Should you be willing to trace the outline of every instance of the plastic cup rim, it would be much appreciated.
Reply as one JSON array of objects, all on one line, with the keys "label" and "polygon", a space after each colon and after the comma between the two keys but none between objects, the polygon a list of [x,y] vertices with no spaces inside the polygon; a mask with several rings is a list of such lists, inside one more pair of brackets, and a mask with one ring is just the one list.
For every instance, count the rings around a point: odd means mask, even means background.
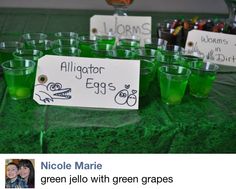
[{"label": "plastic cup rim", "polygon": [[[12,60],[8,60],[2,63],[1,65],[3,69],[3,70],[14,71],[21,71],[29,69],[36,66],[36,62],[32,60],[28,59],[10,59]],[[12,61],[29,62],[33,64],[33,65],[27,67],[15,68],[4,66],[10,62],[14,62]]]},{"label": "plastic cup rim", "polygon": [[[171,64],[173,65],[163,65],[159,67],[158,71],[166,75],[173,76],[177,77],[190,76],[191,72],[191,69],[187,68],[183,66],[175,65]],[[180,74],[176,75],[171,73],[164,72],[163,70],[160,70],[165,67],[165,68],[169,67],[178,68],[185,69],[186,71],[186,73],[184,74]]]},{"label": "plastic cup rim", "polygon": [[204,67],[196,68],[198,67],[192,67],[192,64],[190,64],[190,69],[192,70],[204,72],[217,72],[218,68],[219,70],[219,65],[215,64],[216,63],[207,62],[203,62],[204,65],[208,64],[209,65],[213,65],[214,67],[214,69],[205,69],[205,65]]}]

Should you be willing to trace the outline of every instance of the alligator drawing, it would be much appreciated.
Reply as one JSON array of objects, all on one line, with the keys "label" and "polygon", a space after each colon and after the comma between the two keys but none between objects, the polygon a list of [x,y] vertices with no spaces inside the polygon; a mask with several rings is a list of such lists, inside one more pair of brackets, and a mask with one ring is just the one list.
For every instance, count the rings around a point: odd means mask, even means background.
[{"label": "alligator drawing", "polygon": [[56,99],[62,100],[66,100],[71,99],[71,97],[68,93],[72,92],[71,91],[71,88],[62,88],[62,84],[61,83],[57,83],[51,82],[46,85],[42,84],[39,84],[35,85],[35,95],[36,95],[40,98],[38,99],[44,102],[44,103],[48,103],[52,102]]}]

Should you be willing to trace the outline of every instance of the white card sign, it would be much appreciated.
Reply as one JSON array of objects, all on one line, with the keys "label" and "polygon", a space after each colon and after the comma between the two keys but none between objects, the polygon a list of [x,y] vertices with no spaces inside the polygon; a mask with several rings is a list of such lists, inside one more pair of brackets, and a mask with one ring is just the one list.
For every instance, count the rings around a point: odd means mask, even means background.
[{"label": "white card sign", "polygon": [[100,15],[96,15],[90,18],[90,35],[93,36],[97,33],[100,34],[107,34],[110,32],[117,36],[117,37],[122,36],[130,36],[134,35],[140,37],[142,46],[144,43],[144,39],[149,38],[151,38],[151,33],[152,35],[151,28],[151,17],[137,16],[112,16]]},{"label": "white card sign", "polygon": [[203,54],[205,59],[214,62],[214,63],[223,65],[232,66],[236,67],[236,35],[234,35],[219,33],[210,32],[197,30],[193,30],[188,33],[188,35],[187,40],[185,48],[189,54],[196,52],[200,54]]},{"label": "white card sign", "polygon": [[38,103],[44,105],[75,106],[81,107],[104,108],[127,109],[138,109],[139,100],[139,83],[140,61],[136,60],[101,59],[97,58],[86,58],[62,56],[46,55],[38,60],[38,64],[33,98]]}]

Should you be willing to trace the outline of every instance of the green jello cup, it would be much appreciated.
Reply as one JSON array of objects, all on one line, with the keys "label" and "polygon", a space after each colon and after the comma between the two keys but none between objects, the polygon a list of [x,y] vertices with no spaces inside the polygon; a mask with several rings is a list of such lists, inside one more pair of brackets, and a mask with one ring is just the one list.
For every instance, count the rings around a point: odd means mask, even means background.
[{"label": "green jello cup", "polygon": [[36,62],[37,64],[38,59],[42,57],[43,56],[43,52],[39,50],[33,49],[22,49],[18,50],[14,52],[13,53],[14,60],[15,59],[24,60],[22,59],[32,60]]},{"label": "green jello cup", "polygon": [[199,54],[199,56],[195,55],[197,56],[194,55],[180,54],[180,56],[178,60],[176,61],[179,63],[176,63],[185,67],[190,68],[193,63],[195,63],[193,64],[197,67],[202,67],[203,63],[203,56],[202,58]]},{"label": "green jello cup", "polygon": [[118,48],[110,51],[108,51],[108,54],[109,58],[118,59],[136,59],[137,56],[135,52],[127,49],[122,48]]},{"label": "green jello cup", "polygon": [[151,82],[153,81],[154,77],[153,78],[155,71],[155,65],[152,61],[143,59],[141,59],[140,62],[140,94],[139,92],[140,97],[142,97],[146,96],[150,87]]},{"label": "green jello cup", "polygon": [[110,34],[106,35],[96,35],[96,43],[99,44],[106,45],[104,44],[116,45],[116,37],[114,35]]},{"label": "green jello cup", "polygon": [[118,44],[119,42],[119,46],[130,48],[136,49],[140,47],[140,38],[136,36],[121,36],[119,39]]},{"label": "green jello cup", "polygon": [[95,44],[96,40],[94,39],[96,39],[94,35],[94,37],[91,37],[87,35],[86,36],[84,35],[85,36],[80,36],[79,39],[79,48],[81,51],[81,55],[79,56],[84,57],[93,57],[92,53],[91,52],[91,45]]},{"label": "green jello cup", "polygon": [[30,60],[18,60],[12,59],[14,60],[9,60],[5,62],[2,64],[4,75],[4,76],[9,94],[12,99],[17,100],[29,98],[32,96],[33,89],[34,85],[35,75],[35,67],[36,63],[34,61]]},{"label": "green jello cup", "polygon": [[160,50],[160,55],[158,57],[158,61],[160,65],[167,64],[179,64],[180,56],[183,52],[184,54],[184,49],[182,47],[175,45],[167,45],[167,46],[161,49]]},{"label": "green jello cup", "polygon": [[80,55],[80,50],[78,48],[72,47],[60,47],[52,50],[54,55],[65,56],[72,56],[79,57]]},{"label": "green jello cup", "polygon": [[116,48],[113,45],[109,44],[94,44],[90,46],[91,50],[91,52],[94,58],[110,58],[109,53],[110,55],[110,51],[112,51]]},{"label": "green jello cup", "polygon": [[188,79],[191,73],[191,70],[187,68],[181,66],[175,65],[164,65],[159,68],[159,78],[160,84],[161,98],[164,103],[168,105],[173,105],[180,104],[185,93],[186,88],[188,81]]},{"label": "green jello cup", "polygon": [[54,33],[54,38],[57,39],[78,39],[79,35],[78,33],[74,32],[58,32]]},{"label": "green jello cup", "polygon": [[4,42],[0,42],[0,64],[5,61],[13,59],[13,55],[12,53],[17,50],[23,48],[24,48],[24,43],[23,43],[16,41],[2,41]]},{"label": "green jello cup", "polygon": [[141,60],[141,62],[143,61],[150,62],[154,65],[154,69],[152,73],[153,73],[153,80],[155,76],[155,75],[158,65],[157,59],[158,51],[157,49],[145,48],[139,48],[134,51],[137,55],[137,59]]},{"label": "green jello cup", "polygon": [[207,98],[212,88],[212,86],[216,77],[216,73],[219,68],[219,66],[215,64],[208,62],[204,62],[200,67],[199,64],[193,63],[192,63],[190,68],[191,70],[191,74],[189,80],[189,84],[190,94],[195,97],[200,98]]},{"label": "green jello cup", "polygon": [[48,34],[42,33],[24,33],[22,36],[23,41],[26,42],[32,40],[46,40],[48,36],[46,35]]},{"label": "green jello cup", "polygon": [[27,50],[28,49],[35,49],[43,52],[44,55],[48,55],[52,54],[52,41],[48,40],[30,40],[25,42]]},{"label": "green jello cup", "polygon": [[61,39],[57,39],[52,42],[52,45],[55,50],[55,48],[64,47],[72,47],[79,48],[79,40],[77,39],[72,39],[74,38],[68,39],[63,38]]}]

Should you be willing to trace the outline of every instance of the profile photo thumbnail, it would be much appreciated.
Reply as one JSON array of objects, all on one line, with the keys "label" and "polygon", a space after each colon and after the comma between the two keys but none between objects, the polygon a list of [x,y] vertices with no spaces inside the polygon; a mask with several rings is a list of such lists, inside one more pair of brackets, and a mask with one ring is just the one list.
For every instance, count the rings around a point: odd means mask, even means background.
[{"label": "profile photo thumbnail", "polygon": [[34,166],[35,168],[35,163],[34,159],[6,159],[5,162],[5,188],[35,188],[35,171]]}]

